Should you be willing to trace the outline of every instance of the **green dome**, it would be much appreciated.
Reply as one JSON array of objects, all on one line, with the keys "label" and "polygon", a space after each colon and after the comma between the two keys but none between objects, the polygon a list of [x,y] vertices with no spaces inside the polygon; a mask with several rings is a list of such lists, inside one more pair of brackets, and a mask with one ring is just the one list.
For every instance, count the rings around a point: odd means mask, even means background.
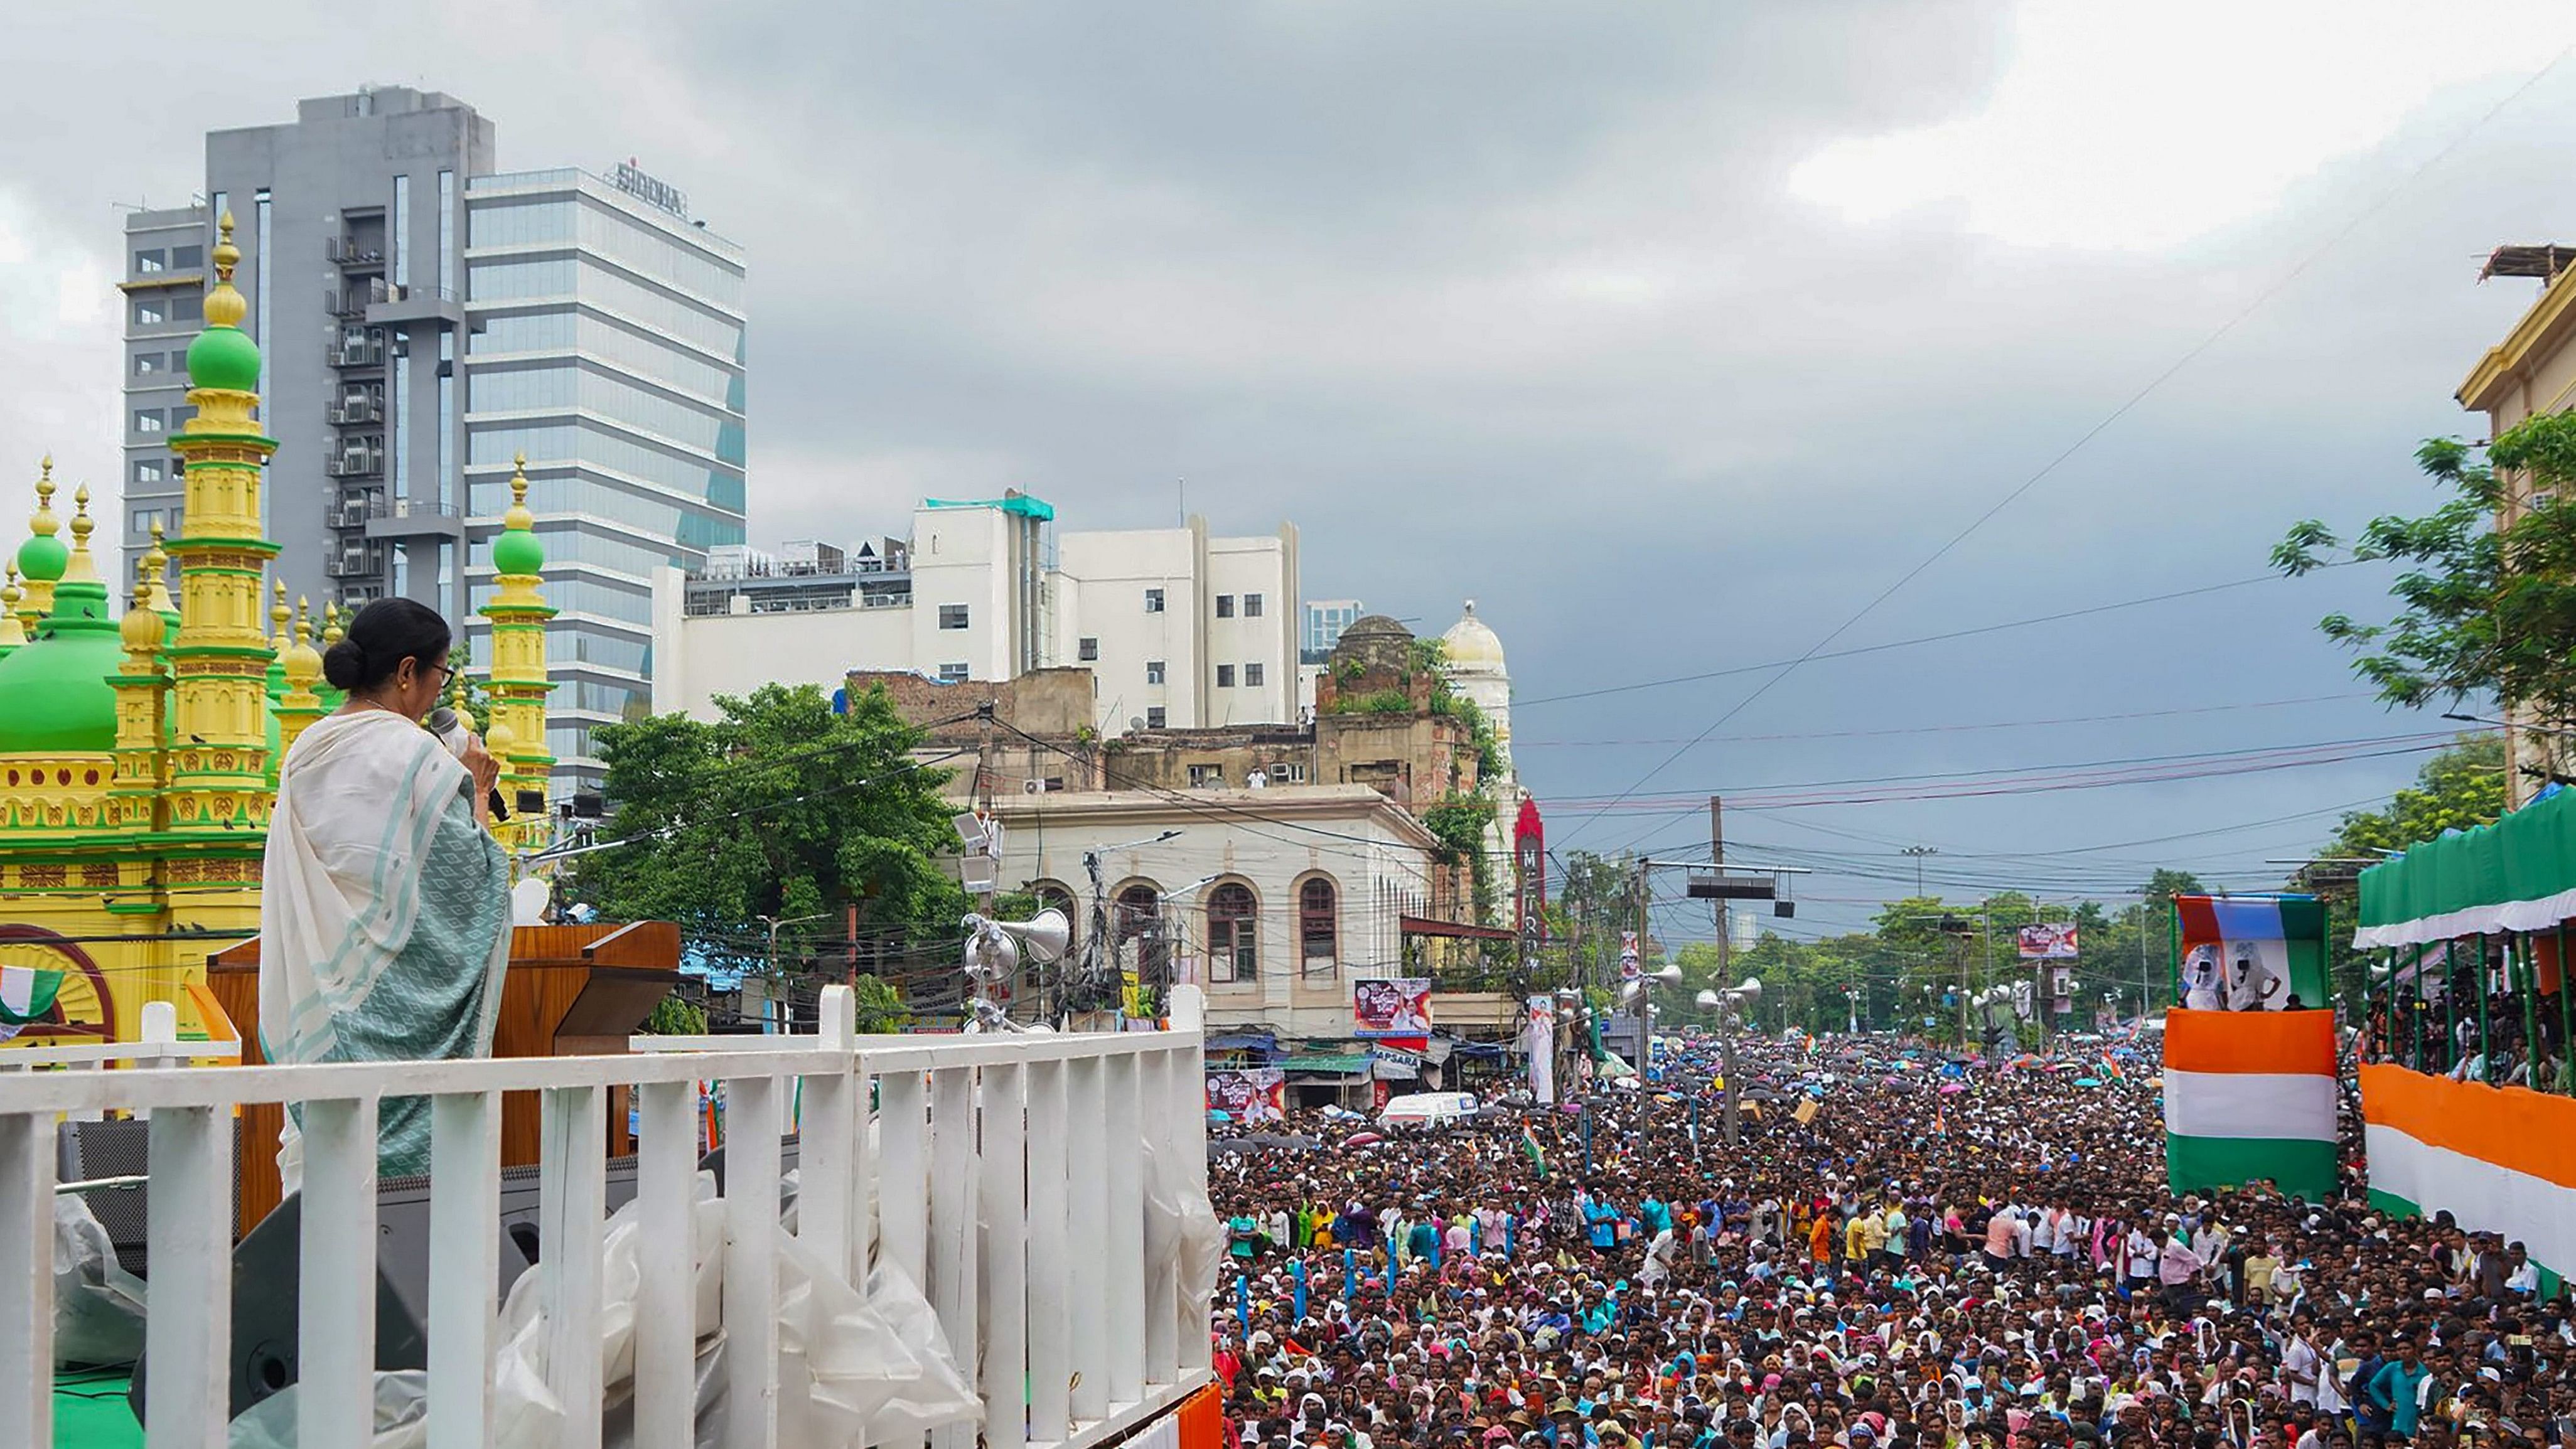
[{"label": "green dome", "polygon": [[195,387],[248,392],[257,390],[262,360],[256,343],[237,328],[216,326],[204,329],[187,349],[187,365],[192,383]]},{"label": "green dome", "polygon": [[27,580],[49,582],[59,580],[65,572],[71,551],[57,536],[38,534],[29,537],[21,546],[17,555],[19,571]]},{"label": "green dome", "polygon": [[497,574],[536,575],[542,570],[545,559],[544,547],[534,532],[514,529],[496,535],[492,547],[492,561]]},{"label": "green dome", "polygon": [[55,611],[33,641],[0,660],[0,754],[106,753],[114,748],[117,729],[117,698],[107,679],[123,671],[123,655],[117,626],[109,617],[104,588],[94,583],[66,585],[57,596]]}]

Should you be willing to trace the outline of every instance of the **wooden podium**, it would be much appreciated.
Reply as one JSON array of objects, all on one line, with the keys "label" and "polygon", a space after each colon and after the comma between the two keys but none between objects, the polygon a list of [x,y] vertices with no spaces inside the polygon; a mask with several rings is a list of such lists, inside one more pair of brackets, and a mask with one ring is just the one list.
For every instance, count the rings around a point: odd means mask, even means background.
[{"label": "wooden podium", "polygon": [[[497,1018],[492,1055],[498,1058],[624,1054],[629,1036],[679,982],[680,931],[675,922],[642,923],[515,927]],[[257,1224],[282,1197],[275,1157],[284,1108],[278,1104],[245,1105],[236,1126],[236,1237]],[[265,1063],[259,1040],[258,986],[260,943],[255,936],[208,958],[208,987],[242,1035],[242,1064]],[[534,1092],[504,1093],[500,1157],[504,1167],[536,1164],[541,1152],[540,1106]],[[611,1156],[628,1152],[626,1088],[616,1088],[608,1109]]]}]

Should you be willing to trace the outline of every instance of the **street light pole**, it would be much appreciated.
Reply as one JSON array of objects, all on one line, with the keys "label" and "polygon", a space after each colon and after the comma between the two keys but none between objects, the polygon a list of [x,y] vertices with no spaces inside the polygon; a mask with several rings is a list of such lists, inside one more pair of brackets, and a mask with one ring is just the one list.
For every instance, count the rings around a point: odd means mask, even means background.
[{"label": "street light pole", "polygon": [[1903,847],[1899,853],[1914,860],[1917,873],[1917,899],[1925,899],[1924,858],[1939,853],[1936,848],[1923,845]]},{"label": "street light pole", "polygon": [[[790,918],[760,915],[754,917],[767,925],[766,965],[764,974],[766,987],[775,983],[777,976],[777,959],[779,934],[784,927],[829,919],[827,913]],[[776,1018],[776,1001],[774,995],[769,995],[763,1002],[763,1021],[766,1026]]]},{"label": "street light pole", "polygon": [[1721,1070],[1724,1080],[1724,1137],[1730,1148],[1738,1143],[1740,1130],[1740,1085],[1737,1076],[1734,1049],[1735,1034],[1741,1025],[1743,1012],[1752,1008],[1759,1000],[1762,985],[1757,977],[1748,977],[1742,985],[1723,992],[1704,988],[1696,998],[1698,1006],[1718,1011]]}]

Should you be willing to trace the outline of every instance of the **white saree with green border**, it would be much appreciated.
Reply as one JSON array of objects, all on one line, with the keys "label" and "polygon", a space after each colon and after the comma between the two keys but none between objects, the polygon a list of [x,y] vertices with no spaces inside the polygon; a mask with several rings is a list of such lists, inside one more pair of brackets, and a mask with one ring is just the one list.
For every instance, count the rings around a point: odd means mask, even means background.
[{"label": "white saree with green border", "polygon": [[[470,773],[432,734],[391,712],[367,710],[329,716],[308,728],[287,753],[266,847],[261,915],[260,1042],[270,1062],[283,1063],[440,1061],[489,1054],[510,942],[509,868],[506,853],[474,819]],[[426,1173],[430,1159],[428,1099],[387,1095],[379,1108],[379,1171],[387,1177]],[[278,1158],[289,1191],[301,1182],[296,1113],[290,1112]]]}]

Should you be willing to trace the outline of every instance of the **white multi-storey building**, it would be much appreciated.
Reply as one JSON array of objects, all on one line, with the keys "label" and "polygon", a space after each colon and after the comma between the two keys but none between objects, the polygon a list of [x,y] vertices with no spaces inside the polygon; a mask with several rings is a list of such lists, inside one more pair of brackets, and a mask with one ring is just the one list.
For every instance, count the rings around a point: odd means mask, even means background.
[{"label": "white multi-storey building", "polygon": [[744,694],[766,683],[813,683],[837,690],[850,670],[910,671],[949,682],[1006,680],[1042,667],[1079,666],[1094,674],[1096,727],[1111,735],[1133,727],[1193,728],[1295,720],[1301,622],[1297,531],[1286,523],[1273,535],[1216,538],[1198,516],[1181,528],[1057,533],[1051,505],[1015,492],[997,500],[925,501],[914,510],[910,537],[858,546],[791,545],[776,556],[720,549],[677,590],[685,605],[655,621],[655,708],[705,715],[719,694]]}]

